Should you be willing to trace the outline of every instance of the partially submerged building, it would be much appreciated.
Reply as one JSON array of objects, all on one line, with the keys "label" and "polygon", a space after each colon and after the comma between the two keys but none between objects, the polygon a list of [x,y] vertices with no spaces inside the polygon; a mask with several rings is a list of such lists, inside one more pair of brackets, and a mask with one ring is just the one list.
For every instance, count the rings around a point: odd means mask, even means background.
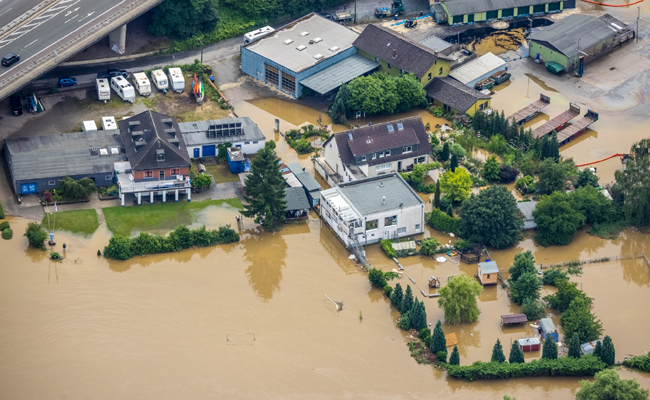
[{"label": "partially submerged building", "polygon": [[311,206],[316,207],[319,205],[321,186],[309,173],[305,171],[305,170],[299,162],[288,163],[288,168],[295,177],[297,181],[303,189]]},{"label": "partially submerged building", "polygon": [[422,234],[424,230],[424,203],[418,195],[398,173],[393,173],[362,180],[345,183],[321,192],[321,205],[320,212],[322,217],[344,244],[349,247],[355,243],[363,245],[378,242],[382,239],[394,239]]},{"label": "partially submerged building", "polygon": [[442,78],[437,78],[424,88],[427,94],[429,101],[438,107],[442,107],[445,113],[464,114],[472,116],[477,112],[491,108],[491,97],[450,77],[444,77]]},{"label": "partially submerged building", "polygon": [[218,154],[218,146],[221,144],[230,143],[232,147],[240,148],[244,154],[254,154],[264,147],[266,138],[257,125],[248,117],[240,117],[215,120],[184,122],[178,124],[190,158],[197,158],[215,156]]},{"label": "partially submerged building", "polygon": [[579,68],[581,60],[583,65],[611,51],[622,44],[634,38],[635,33],[633,28],[629,26],[608,14],[597,17],[581,14],[573,14],[531,35],[529,39],[529,57],[545,63],[550,72],[557,73],[564,71],[571,72]]},{"label": "partially submerged building", "polygon": [[523,218],[524,226],[523,230],[535,229],[537,225],[536,224],[533,215],[533,213],[536,207],[537,201],[528,201],[524,202],[518,202],[517,206],[520,213]]},{"label": "partially submerged building", "polygon": [[428,163],[431,151],[428,135],[421,118],[416,116],[384,123],[371,125],[334,134],[323,145],[323,155],[316,160],[315,167],[317,172],[332,186],[343,183],[406,170],[411,170],[415,164]]},{"label": "partially submerged building", "polygon": [[306,219],[308,216],[310,204],[304,191],[302,188],[290,187],[285,188],[285,198],[286,204],[285,217],[287,221]]},{"label": "partially submerged building", "polygon": [[478,265],[477,276],[480,282],[483,286],[488,285],[497,284],[499,271],[497,263],[494,261],[487,261],[485,262],[479,262]]},{"label": "partially submerged building", "polygon": [[431,10],[433,18],[439,23],[446,23],[450,25],[459,24],[468,24],[485,21],[522,17],[547,13],[559,12],[566,8],[575,8],[575,0],[564,1],[550,0],[449,0],[439,1],[431,0]]}]

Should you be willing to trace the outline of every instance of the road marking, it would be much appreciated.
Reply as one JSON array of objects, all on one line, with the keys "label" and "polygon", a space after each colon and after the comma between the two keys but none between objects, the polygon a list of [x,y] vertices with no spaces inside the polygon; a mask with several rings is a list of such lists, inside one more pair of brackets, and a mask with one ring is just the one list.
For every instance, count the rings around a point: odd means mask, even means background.
[{"label": "road marking", "polygon": [[78,14],[76,14],[69,19],[64,22],[66,24],[71,21],[78,17]]},{"label": "road marking", "polygon": [[6,12],[0,13],[0,17],[1,16],[10,11],[11,9],[12,11],[12,7],[8,9],[5,11]]},{"label": "road marking", "polygon": [[26,48],[31,45],[38,41],[38,39],[37,39],[32,42],[24,46],[24,48]]}]

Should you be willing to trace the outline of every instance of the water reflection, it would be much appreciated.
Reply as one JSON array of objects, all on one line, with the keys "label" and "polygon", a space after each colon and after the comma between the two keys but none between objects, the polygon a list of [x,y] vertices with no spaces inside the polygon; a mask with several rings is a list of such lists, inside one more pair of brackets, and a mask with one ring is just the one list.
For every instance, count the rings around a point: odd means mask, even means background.
[{"label": "water reflection", "polygon": [[259,227],[254,229],[243,231],[248,236],[240,242],[244,251],[243,258],[249,265],[246,269],[246,273],[251,287],[259,297],[266,301],[271,299],[275,291],[280,289],[280,282],[282,279],[282,270],[285,266],[285,261],[287,254],[287,245],[281,233],[279,232],[268,232]]},{"label": "water reflection", "polygon": [[643,258],[635,258],[637,259],[622,260],[621,263],[623,278],[626,282],[633,282],[639,286],[650,286],[650,274],[648,266]]}]

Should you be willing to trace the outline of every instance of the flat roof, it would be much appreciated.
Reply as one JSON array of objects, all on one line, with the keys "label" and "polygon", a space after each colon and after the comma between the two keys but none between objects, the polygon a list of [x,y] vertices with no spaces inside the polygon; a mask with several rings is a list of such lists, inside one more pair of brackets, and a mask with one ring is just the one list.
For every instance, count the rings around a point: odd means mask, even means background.
[{"label": "flat roof", "polygon": [[391,210],[397,210],[421,205],[425,204],[422,200],[404,180],[399,174],[393,173],[342,184],[337,187],[338,191],[364,216]]},{"label": "flat roof", "polygon": [[308,173],[304,169],[298,162],[293,162],[288,164],[289,169],[295,176],[304,188],[309,192],[322,190],[321,185]]},{"label": "flat roof", "polygon": [[[213,120],[186,122],[179,123],[179,128],[186,146],[195,146],[217,144],[242,141],[262,141],[266,138],[257,125],[248,117],[242,117],[238,118],[229,118]],[[241,124],[238,133],[230,135],[230,133],[218,136],[208,137],[207,132],[213,127],[228,125],[233,125],[233,131],[236,124]]]},{"label": "flat roof", "polygon": [[357,77],[365,74],[379,67],[379,63],[375,61],[362,56],[359,53],[342,60],[323,70],[300,81],[301,84],[315,91],[320,94],[325,94],[333,90]]},{"label": "flat roof", "polygon": [[465,84],[468,84],[478,78],[504,66],[507,63],[502,59],[492,53],[487,53],[482,56],[450,72],[449,76]]},{"label": "flat roof", "polygon": [[[286,25],[272,33],[243,47],[294,72],[300,72],[342,52],[352,47],[359,34],[335,22],[312,13]],[[298,50],[298,46],[305,46],[304,50]],[[323,56],[320,60],[313,57],[318,55]]]},{"label": "flat roof", "polygon": [[303,210],[311,208],[303,188],[301,187],[289,187],[285,189],[285,199],[287,203],[286,206],[287,211]]},{"label": "flat roof", "polygon": [[438,52],[443,51],[447,49],[452,46],[452,44],[434,35],[433,35],[419,42],[421,44],[433,50]]}]

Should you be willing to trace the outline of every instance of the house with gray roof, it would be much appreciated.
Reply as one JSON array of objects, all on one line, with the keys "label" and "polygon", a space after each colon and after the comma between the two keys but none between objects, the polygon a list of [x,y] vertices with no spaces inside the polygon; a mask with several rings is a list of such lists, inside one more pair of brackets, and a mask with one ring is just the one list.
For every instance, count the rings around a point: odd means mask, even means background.
[{"label": "house with gray roof", "polygon": [[420,115],[389,122],[370,125],[355,129],[340,132],[331,136],[323,145],[323,155],[316,160],[316,171],[332,186],[342,183],[412,169],[415,164],[429,163],[431,150],[428,136]]},{"label": "house with gray roof", "polygon": [[469,24],[479,22],[501,19],[526,18],[532,15],[537,15],[560,12],[564,9],[569,8],[575,8],[575,0],[558,1],[556,0],[446,0],[438,2],[431,2],[431,11],[434,19],[439,23],[448,23],[449,25],[462,24]]},{"label": "house with gray roof", "polygon": [[231,143],[231,147],[237,147],[245,154],[255,154],[264,147],[266,138],[257,125],[248,117],[238,117],[215,120],[184,122],[178,124],[189,157],[196,159],[203,157],[217,156],[218,151],[217,146],[226,143]]},{"label": "house with gray roof", "polygon": [[349,182],[321,191],[321,203],[320,212],[323,219],[346,246],[351,247],[355,242],[362,245],[376,243],[383,239],[396,239],[418,235],[424,233],[424,202],[418,195],[397,172],[365,179]]},{"label": "house with gray roof", "polygon": [[444,77],[435,79],[424,88],[427,94],[429,101],[438,107],[442,107],[445,113],[466,114],[473,116],[477,111],[488,110],[491,106],[491,97],[450,77]]},{"label": "house with gray roof", "polygon": [[302,188],[288,187],[285,190],[285,197],[286,205],[285,218],[289,221],[291,220],[306,219],[308,216],[310,204],[304,191]]},{"label": "house with gray roof", "polygon": [[297,162],[294,162],[287,165],[289,169],[303,188],[308,200],[313,208],[314,207],[318,206],[320,197],[320,192],[322,189],[321,185],[309,174],[301,164]]}]

